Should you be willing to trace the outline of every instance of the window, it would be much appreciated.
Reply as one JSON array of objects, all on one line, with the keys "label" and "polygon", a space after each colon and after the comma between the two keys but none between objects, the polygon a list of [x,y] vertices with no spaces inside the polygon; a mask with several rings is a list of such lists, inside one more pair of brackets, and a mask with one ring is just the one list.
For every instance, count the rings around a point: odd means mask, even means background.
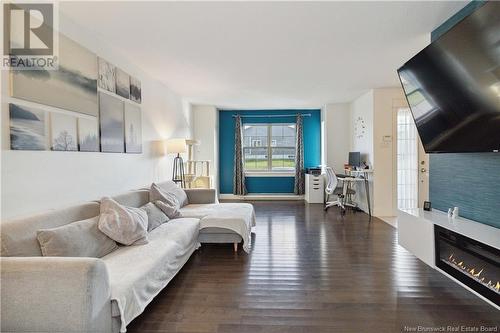
[{"label": "window", "polygon": [[415,86],[404,77],[402,76],[401,78],[407,98],[409,106],[410,105],[415,116],[415,118],[419,118],[425,115],[435,109],[431,99],[426,97],[423,90],[419,87]]},{"label": "window", "polygon": [[400,108],[397,114],[397,193],[398,209],[410,209],[417,208],[418,204],[418,139],[417,130],[409,108]]},{"label": "window", "polygon": [[244,124],[243,129],[243,142],[244,164],[245,171],[290,171],[295,169],[295,135],[296,137],[295,123],[288,124]]}]

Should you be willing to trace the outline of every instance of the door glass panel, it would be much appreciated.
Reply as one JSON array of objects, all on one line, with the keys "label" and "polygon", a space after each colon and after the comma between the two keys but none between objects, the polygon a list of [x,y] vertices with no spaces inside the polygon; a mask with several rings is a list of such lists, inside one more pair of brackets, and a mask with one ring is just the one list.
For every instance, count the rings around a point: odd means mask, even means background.
[{"label": "door glass panel", "polygon": [[398,209],[410,209],[417,208],[418,204],[418,139],[416,127],[409,108],[400,108],[397,114],[397,195]]}]

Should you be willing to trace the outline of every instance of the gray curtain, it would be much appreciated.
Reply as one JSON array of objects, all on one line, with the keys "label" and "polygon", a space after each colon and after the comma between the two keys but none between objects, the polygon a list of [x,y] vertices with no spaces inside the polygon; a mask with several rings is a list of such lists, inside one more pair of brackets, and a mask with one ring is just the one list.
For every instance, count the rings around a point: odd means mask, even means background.
[{"label": "gray curtain", "polygon": [[300,195],[304,194],[305,190],[304,179],[304,157],[303,134],[303,119],[302,115],[298,114],[296,120],[296,140],[295,163],[295,173],[294,192],[296,195]]},{"label": "gray curtain", "polygon": [[245,177],[243,164],[242,131],[242,123],[241,118],[238,114],[235,119],[235,135],[234,158],[233,186],[233,194],[238,195],[246,195],[247,193],[245,185]]}]

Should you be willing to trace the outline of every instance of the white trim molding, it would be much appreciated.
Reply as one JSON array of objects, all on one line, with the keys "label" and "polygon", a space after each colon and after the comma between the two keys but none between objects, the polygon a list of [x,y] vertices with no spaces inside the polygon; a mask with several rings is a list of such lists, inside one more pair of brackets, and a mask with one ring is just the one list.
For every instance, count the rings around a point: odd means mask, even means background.
[{"label": "white trim molding", "polygon": [[225,200],[243,200],[241,201],[263,200],[269,201],[276,200],[293,200],[299,201],[304,200],[304,195],[297,195],[285,193],[282,194],[278,193],[263,193],[261,194],[248,194],[244,196],[240,196],[232,194],[220,194],[218,199]]},{"label": "white trim molding", "polygon": [[294,171],[246,171],[245,174],[246,177],[295,177],[295,175]]}]

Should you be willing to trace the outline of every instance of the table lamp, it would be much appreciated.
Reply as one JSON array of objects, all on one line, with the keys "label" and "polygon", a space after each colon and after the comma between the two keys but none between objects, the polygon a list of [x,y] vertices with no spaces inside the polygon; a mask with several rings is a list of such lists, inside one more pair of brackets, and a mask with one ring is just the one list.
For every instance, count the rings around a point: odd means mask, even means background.
[{"label": "table lamp", "polygon": [[172,179],[175,183],[180,183],[181,187],[185,187],[185,181],[183,164],[183,160],[180,154],[186,152],[186,140],[181,138],[175,138],[166,140],[166,149],[168,154],[178,154],[174,159]]}]

